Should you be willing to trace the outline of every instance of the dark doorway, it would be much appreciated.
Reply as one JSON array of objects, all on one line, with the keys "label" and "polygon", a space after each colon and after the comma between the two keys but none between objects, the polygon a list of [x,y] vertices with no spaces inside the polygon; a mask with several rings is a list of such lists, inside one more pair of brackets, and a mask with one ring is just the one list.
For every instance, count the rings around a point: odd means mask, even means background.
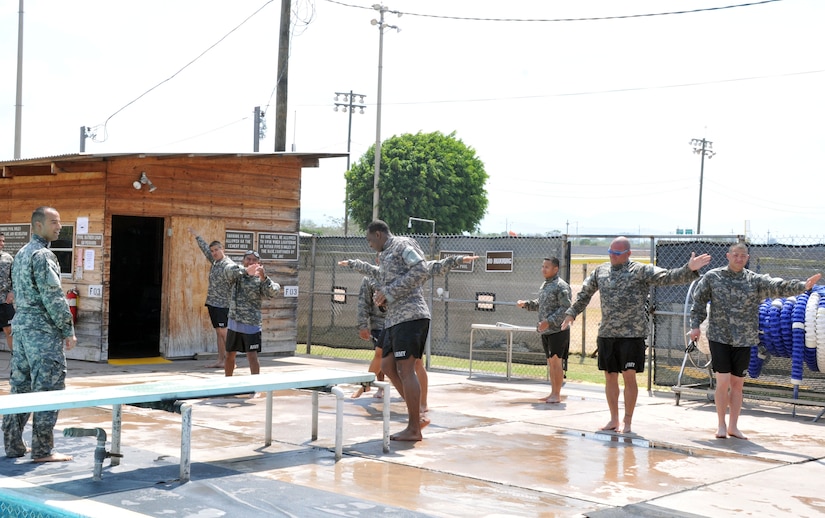
[{"label": "dark doorway", "polygon": [[164,219],[160,218],[125,216],[112,216],[112,241],[110,263],[109,312],[109,358],[135,358],[159,356],[162,276],[163,236]]}]

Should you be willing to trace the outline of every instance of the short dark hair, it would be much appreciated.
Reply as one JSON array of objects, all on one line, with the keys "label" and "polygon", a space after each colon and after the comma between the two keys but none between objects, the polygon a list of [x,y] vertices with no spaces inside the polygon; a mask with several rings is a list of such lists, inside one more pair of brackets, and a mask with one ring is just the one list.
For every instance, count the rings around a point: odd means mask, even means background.
[{"label": "short dark hair", "polygon": [[367,227],[367,233],[383,232],[389,235],[390,231],[387,223],[382,220],[373,220]]},{"label": "short dark hair", "polygon": [[211,248],[214,246],[216,246],[222,249],[223,247],[222,243],[220,241],[214,240],[216,241],[212,241],[209,245],[209,248]]},{"label": "short dark hair", "polygon": [[747,255],[749,252],[748,248],[746,244],[742,242],[736,242],[729,247],[728,252],[731,253],[736,249],[743,249]]},{"label": "short dark hair", "polygon": [[33,211],[31,218],[31,223],[33,226],[36,222],[45,223],[46,221],[46,210],[56,210],[51,207],[47,206],[40,206]]},{"label": "short dark hair", "polygon": [[554,266],[559,267],[560,267],[560,262],[558,258],[554,256],[550,257],[546,257],[542,260],[551,262]]}]

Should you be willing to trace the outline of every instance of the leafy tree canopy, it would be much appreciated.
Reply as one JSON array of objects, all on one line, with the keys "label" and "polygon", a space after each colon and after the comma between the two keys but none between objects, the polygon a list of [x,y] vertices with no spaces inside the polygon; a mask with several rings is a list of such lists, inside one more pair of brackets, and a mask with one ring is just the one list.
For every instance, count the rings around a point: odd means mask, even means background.
[{"label": "leafy tree canopy", "polygon": [[[435,220],[437,234],[459,234],[465,231],[474,232],[485,214],[488,202],[485,185],[488,175],[474,150],[455,137],[455,132],[445,135],[440,132],[419,133],[391,137],[382,143],[379,188],[379,218],[386,221],[393,233],[406,233],[409,217]],[[375,146],[372,146],[351,168],[345,175],[350,200],[349,209],[352,222],[365,228],[372,219]],[[412,233],[428,233],[432,231],[431,223],[413,222]]]}]

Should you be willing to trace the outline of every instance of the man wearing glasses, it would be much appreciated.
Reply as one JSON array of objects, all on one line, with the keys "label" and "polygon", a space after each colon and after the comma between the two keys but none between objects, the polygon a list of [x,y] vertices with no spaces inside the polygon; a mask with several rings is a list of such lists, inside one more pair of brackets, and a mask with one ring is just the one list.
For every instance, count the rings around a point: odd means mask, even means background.
[{"label": "man wearing glasses", "polygon": [[613,240],[608,251],[609,261],[598,266],[584,282],[576,300],[566,312],[566,316],[562,324],[562,329],[568,329],[577,315],[584,311],[594,294],[599,291],[602,317],[597,340],[599,369],[605,372],[605,392],[611,416],[609,421],[601,430],[620,432],[618,399],[619,395],[618,377],[621,372],[624,383],[624,415],[621,433],[631,433],[631,426],[638,393],[636,374],[643,372],[645,357],[645,338],[648,332],[645,304],[651,286],[686,284],[699,277],[698,270],[710,262],[711,257],[707,254],[697,256],[694,252],[685,266],[669,270],[649,264],[638,263],[630,260],[631,251],[630,241],[621,235]]},{"label": "man wearing glasses", "polygon": [[262,346],[262,322],[261,307],[263,298],[272,298],[280,292],[280,285],[269,278],[260,262],[260,256],[256,251],[248,250],[244,255],[241,267],[234,263],[226,268],[225,275],[232,288],[228,319],[226,345],[226,360],[224,366],[225,376],[233,376],[237,351],[246,353],[251,375],[259,374],[260,370],[258,355]]}]

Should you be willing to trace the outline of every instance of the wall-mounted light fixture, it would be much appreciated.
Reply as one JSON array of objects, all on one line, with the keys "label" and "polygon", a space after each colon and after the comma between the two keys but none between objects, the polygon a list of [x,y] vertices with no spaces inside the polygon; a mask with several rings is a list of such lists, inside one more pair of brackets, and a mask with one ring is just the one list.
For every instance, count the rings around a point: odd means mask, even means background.
[{"label": "wall-mounted light fixture", "polygon": [[140,190],[143,185],[148,185],[150,193],[155,191],[157,188],[148,178],[145,171],[142,171],[139,180],[133,182],[133,186],[136,190]]}]

